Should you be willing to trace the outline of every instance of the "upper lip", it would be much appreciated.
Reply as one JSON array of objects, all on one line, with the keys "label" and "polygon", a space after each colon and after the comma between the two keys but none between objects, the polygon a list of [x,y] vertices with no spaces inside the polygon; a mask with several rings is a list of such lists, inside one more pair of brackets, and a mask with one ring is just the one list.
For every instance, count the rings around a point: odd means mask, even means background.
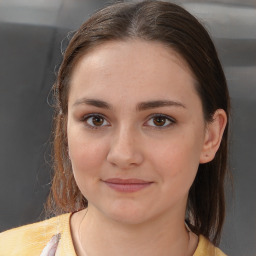
[{"label": "upper lip", "polygon": [[103,180],[104,182],[116,184],[141,184],[152,183],[151,181],[147,181],[140,179],[133,178],[129,179],[114,178],[110,178],[110,179]]}]

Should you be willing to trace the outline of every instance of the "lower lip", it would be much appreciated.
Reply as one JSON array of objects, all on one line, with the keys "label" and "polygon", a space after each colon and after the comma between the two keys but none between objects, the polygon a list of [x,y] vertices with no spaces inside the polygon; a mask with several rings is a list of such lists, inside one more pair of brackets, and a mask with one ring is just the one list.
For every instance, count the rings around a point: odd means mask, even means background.
[{"label": "lower lip", "polygon": [[115,190],[119,192],[124,192],[129,193],[138,191],[143,189],[151,185],[153,183],[130,183],[126,184],[112,183],[106,182],[104,183],[110,187],[110,188]]}]

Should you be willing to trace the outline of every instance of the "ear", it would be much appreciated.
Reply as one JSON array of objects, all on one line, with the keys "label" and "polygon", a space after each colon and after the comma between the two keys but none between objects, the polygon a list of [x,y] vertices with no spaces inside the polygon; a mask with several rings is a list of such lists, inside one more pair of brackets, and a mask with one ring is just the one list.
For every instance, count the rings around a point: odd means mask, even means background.
[{"label": "ear", "polygon": [[227,117],[226,112],[222,109],[217,109],[213,116],[213,120],[207,124],[204,142],[202,150],[200,157],[200,163],[205,163],[209,162],[214,159],[216,153],[220,145],[222,138],[227,122]]}]

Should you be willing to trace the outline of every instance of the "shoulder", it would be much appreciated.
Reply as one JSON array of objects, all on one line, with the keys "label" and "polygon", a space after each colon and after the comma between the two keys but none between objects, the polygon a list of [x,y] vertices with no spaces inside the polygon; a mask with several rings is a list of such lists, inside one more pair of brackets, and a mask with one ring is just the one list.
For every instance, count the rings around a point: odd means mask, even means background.
[{"label": "shoulder", "polygon": [[193,256],[227,256],[227,255],[223,253],[220,249],[216,247],[207,239],[204,236],[200,235],[199,237],[199,241],[198,246]]},{"label": "shoulder", "polygon": [[70,217],[70,213],[62,215],[46,220],[39,222],[8,230],[0,234],[0,255],[9,255],[7,256],[16,255],[39,255],[45,246],[49,241],[51,237],[59,233],[63,233],[64,229],[68,225]]}]

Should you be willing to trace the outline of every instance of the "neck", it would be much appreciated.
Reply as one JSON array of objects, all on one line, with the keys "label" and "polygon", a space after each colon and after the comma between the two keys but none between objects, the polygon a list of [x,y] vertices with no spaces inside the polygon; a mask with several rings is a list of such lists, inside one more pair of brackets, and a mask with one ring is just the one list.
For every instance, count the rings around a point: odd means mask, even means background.
[{"label": "neck", "polygon": [[106,256],[121,255],[125,256],[132,255],[136,256],[143,255],[153,255],[170,256],[187,255],[187,251],[189,240],[189,236],[184,223],[184,214],[173,213],[174,216],[163,216],[154,218],[138,224],[129,224],[114,220],[107,217],[90,205],[86,214],[86,210],[80,213],[80,217],[76,219],[79,224],[79,228],[76,228],[78,235],[77,235],[80,245],[78,245],[78,255],[95,256],[105,255]]}]

